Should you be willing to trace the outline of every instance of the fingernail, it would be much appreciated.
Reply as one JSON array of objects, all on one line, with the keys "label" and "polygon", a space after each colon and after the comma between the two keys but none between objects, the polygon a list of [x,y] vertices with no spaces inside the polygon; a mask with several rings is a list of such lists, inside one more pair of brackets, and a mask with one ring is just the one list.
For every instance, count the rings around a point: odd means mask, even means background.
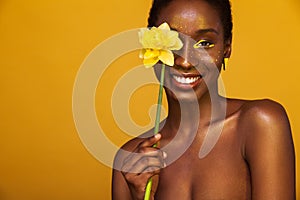
[{"label": "fingernail", "polygon": [[154,137],[157,139],[159,139],[161,136],[159,133],[157,135],[156,133]]},{"label": "fingernail", "polygon": [[165,167],[163,168],[167,167],[167,165],[165,162],[163,167]]},{"label": "fingernail", "polygon": [[163,152],[163,158],[167,158],[167,153],[165,152]]}]

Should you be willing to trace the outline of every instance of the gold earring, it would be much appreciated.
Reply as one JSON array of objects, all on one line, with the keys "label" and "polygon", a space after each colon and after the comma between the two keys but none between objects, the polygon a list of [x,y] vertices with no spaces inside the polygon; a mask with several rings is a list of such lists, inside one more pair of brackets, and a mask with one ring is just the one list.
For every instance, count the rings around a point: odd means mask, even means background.
[{"label": "gold earring", "polygon": [[223,67],[224,72],[226,68],[226,67],[228,64],[229,58],[224,58],[223,61],[222,65]]}]

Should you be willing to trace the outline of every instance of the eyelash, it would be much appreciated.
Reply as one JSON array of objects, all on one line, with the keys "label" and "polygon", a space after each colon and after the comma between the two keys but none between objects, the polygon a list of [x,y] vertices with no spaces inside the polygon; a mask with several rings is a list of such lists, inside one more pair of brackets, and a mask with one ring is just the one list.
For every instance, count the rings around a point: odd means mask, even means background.
[{"label": "eyelash", "polygon": [[199,41],[195,44],[192,46],[197,49],[198,48],[211,48],[215,46],[215,44],[213,44],[213,43],[206,40],[201,40]]}]

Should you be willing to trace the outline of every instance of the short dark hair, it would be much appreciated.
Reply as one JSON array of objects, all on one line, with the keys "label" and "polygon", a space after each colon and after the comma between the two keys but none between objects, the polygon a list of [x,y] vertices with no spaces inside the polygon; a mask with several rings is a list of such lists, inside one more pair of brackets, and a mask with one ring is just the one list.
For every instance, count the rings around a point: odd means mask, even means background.
[{"label": "short dark hair", "polygon": [[[232,33],[233,25],[232,21],[231,4],[229,0],[201,0],[206,2],[216,9],[219,14],[223,27],[224,31],[224,41],[229,40],[231,41],[232,37]],[[156,26],[155,25],[156,23],[161,10],[174,0],[153,0],[152,6],[150,10],[148,21],[148,27]]]}]

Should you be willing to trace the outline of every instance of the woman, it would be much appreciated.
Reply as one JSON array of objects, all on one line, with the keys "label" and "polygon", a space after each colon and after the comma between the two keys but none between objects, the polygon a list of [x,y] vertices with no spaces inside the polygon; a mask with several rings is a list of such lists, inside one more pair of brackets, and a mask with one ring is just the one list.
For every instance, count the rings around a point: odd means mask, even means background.
[{"label": "woman", "polygon": [[[148,21],[151,27],[167,22],[173,30],[180,32],[184,46],[175,58],[173,67],[167,67],[164,84],[168,102],[168,115],[160,130],[160,134],[153,136],[151,131],[126,143],[122,149],[132,153],[126,154],[119,152],[115,159],[115,166],[120,166],[121,170],[114,169],[113,174],[112,197],[116,200],[143,199],[147,182],[152,177],[153,183],[151,195],[151,199],[175,200],[202,199],[206,200],[215,199],[280,199],[284,200],[295,199],[295,179],[294,148],[288,119],[283,107],[277,103],[270,100],[258,100],[252,101],[226,98],[219,96],[217,80],[225,59],[229,58],[231,53],[232,24],[230,2],[226,0],[154,0]],[[201,156],[205,138],[208,134],[219,135],[217,142]],[[208,55],[195,50],[199,45]],[[159,77],[160,66],[156,65],[155,72]],[[158,147],[152,147],[158,142]]]}]

